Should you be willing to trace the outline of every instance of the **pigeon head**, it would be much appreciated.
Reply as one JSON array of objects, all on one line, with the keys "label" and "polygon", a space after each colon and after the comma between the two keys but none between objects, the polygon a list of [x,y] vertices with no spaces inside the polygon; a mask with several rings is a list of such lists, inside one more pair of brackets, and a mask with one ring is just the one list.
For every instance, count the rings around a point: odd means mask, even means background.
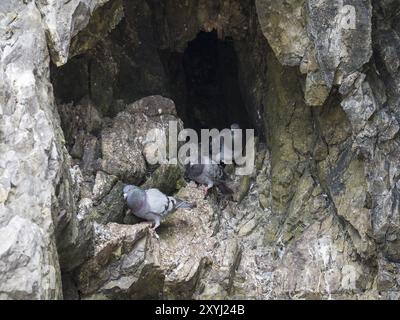
[{"label": "pigeon head", "polygon": [[239,124],[235,123],[230,126],[231,130],[237,129],[241,129],[240,128]]},{"label": "pigeon head", "polygon": [[140,191],[142,190],[138,187],[133,185],[126,185],[123,190],[123,196],[125,200],[127,199],[130,194],[135,192],[136,190],[136,192],[140,190]]},{"label": "pigeon head", "polygon": [[135,211],[143,206],[146,200],[146,195],[145,191],[138,187],[133,185],[128,185],[124,187],[123,192],[123,196],[126,201],[129,208]]}]

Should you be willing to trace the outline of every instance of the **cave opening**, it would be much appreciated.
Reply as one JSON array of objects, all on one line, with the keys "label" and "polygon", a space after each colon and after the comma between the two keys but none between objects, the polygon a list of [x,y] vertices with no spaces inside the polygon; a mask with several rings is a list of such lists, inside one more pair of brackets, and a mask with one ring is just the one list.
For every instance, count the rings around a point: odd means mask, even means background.
[{"label": "cave opening", "polygon": [[232,37],[228,37],[223,40],[219,39],[216,31],[208,32],[200,31],[194,39],[188,43],[183,53],[160,49],[159,54],[164,67],[172,97],[176,104],[178,115],[183,121],[186,128],[191,128],[195,130],[215,128],[221,130],[225,128],[229,128],[231,124],[236,123],[242,128],[252,128],[245,104],[242,98],[238,72],[238,61]]},{"label": "cave opening", "polygon": [[[175,103],[178,116],[183,120],[184,126],[195,130],[215,128],[221,130],[237,123],[243,129],[256,128],[250,113],[253,108],[242,95],[248,88],[241,81],[239,74],[239,62],[233,37],[220,38],[215,30],[210,32],[201,31],[180,51],[168,48],[151,51],[147,49],[136,50],[124,31],[127,23],[123,20],[110,34],[106,42],[100,43],[93,49],[73,57],[62,67],[52,66],[51,71],[56,101],[58,105],[71,103],[75,106],[90,100],[103,117],[113,118],[129,104],[149,95],[161,95],[172,99]],[[65,134],[71,125],[69,118],[62,122]],[[72,145],[75,141],[67,141]]]}]

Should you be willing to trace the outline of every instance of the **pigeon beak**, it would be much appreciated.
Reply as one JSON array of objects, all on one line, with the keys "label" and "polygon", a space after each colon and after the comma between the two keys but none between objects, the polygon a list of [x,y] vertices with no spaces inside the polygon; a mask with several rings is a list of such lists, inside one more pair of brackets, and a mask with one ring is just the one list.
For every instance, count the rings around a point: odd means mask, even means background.
[{"label": "pigeon beak", "polygon": [[125,201],[127,198],[127,194],[125,193],[123,195]]}]

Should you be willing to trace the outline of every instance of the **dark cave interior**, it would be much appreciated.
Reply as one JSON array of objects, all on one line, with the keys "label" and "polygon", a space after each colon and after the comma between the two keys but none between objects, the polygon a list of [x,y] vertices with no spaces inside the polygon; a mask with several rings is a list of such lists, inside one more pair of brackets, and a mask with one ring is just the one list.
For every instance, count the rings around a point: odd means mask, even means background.
[{"label": "dark cave interior", "polygon": [[183,119],[185,126],[196,130],[216,128],[220,130],[224,128],[229,128],[231,124],[237,123],[243,128],[250,128],[249,118],[242,98],[238,76],[238,64],[233,42],[230,37],[223,41],[219,39],[216,32],[205,32],[201,31],[194,40],[190,41],[184,53],[165,51],[160,51],[160,56],[167,74],[173,99],[176,103],[179,116]]},{"label": "dark cave interior", "polygon": [[[178,115],[184,122],[185,128],[192,128],[196,130],[216,128],[220,130],[224,128],[229,128],[231,124],[238,123],[241,128],[253,128],[241,95],[241,90],[238,73],[238,62],[232,38],[219,39],[216,32],[208,32],[200,31],[195,39],[189,42],[184,52],[177,52],[166,49],[159,49],[152,55],[147,52],[140,52],[133,50],[128,41],[124,44],[124,21],[108,36],[115,48],[111,55],[101,52],[102,48],[98,46],[93,50],[71,58],[67,64],[59,68],[52,66],[52,79],[57,104],[71,103],[77,104],[85,97],[89,97],[98,107],[101,113],[106,116],[112,117],[122,110],[124,104],[128,104],[148,95],[163,95],[172,99],[176,105]],[[107,64],[117,64],[116,74],[107,74]],[[133,56],[132,60],[140,60],[144,63],[132,63],[128,57]],[[142,54],[139,58],[133,55]],[[154,61],[158,61],[158,68]]]}]

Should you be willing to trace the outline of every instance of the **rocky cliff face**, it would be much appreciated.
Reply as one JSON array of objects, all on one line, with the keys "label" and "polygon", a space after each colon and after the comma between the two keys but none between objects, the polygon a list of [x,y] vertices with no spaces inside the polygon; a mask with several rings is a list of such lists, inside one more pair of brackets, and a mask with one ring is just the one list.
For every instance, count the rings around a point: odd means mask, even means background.
[{"label": "rocky cliff face", "polygon": [[[400,26],[398,1],[286,0],[172,1],[74,0],[68,1],[12,1],[0,2],[0,299],[24,299],[247,298],[254,299],[351,298],[400,299],[400,139]],[[181,128],[191,121],[219,123],[221,111],[246,118],[244,124],[255,128],[258,136],[256,167],[250,176],[232,177],[233,199],[228,200],[214,194],[205,200],[197,188],[183,180],[181,166],[150,165],[154,152],[142,140],[150,128],[166,132],[169,120],[176,120]],[[121,192],[125,182],[160,188],[164,192],[197,201],[198,207],[190,212],[178,211],[161,225],[158,240],[149,230],[149,226],[126,214]],[[214,64],[237,65],[226,73],[218,71],[218,91],[203,84],[207,73],[201,56],[187,54],[187,48],[201,32],[213,34],[209,42],[220,59],[207,55],[208,66]],[[208,112],[201,112],[202,105],[216,105]]]}]

